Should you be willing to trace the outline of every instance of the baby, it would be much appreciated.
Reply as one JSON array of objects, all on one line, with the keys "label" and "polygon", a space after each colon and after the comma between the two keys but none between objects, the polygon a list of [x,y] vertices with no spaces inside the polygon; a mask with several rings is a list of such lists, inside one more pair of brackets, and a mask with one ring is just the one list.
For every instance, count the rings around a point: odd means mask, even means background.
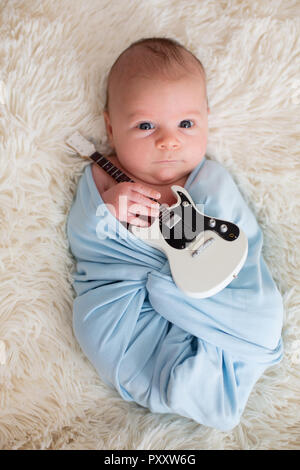
[{"label": "baby", "polygon": [[[110,209],[114,208],[114,214],[117,219],[134,225],[149,225],[145,219],[137,217],[137,214],[159,216],[159,205],[148,198],[159,199],[160,204],[172,205],[176,200],[171,190],[171,185],[175,184],[183,187],[191,171],[198,165],[205,155],[207,145],[209,108],[206,92],[206,81],[204,68],[199,60],[182,46],[174,40],[149,38],[135,42],[121,54],[112,67],[108,78],[107,99],[104,114],[107,134],[114,153],[107,158],[138,184],[126,183],[116,184],[115,180],[95,163],[92,169],[93,177],[103,200]],[[120,196],[127,196],[127,205],[120,205]]]},{"label": "baby", "polygon": [[[177,42],[167,38],[150,38],[136,42],[123,52],[112,67],[108,79],[107,100],[104,115],[107,133],[114,152],[107,158],[135,182],[118,183],[96,164],[87,165],[79,182],[76,196],[69,214],[67,228],[71,250],[77,262],[73,285],[77,295],[73,308],[73,326],[75,335],[82,349],[104,382],[115,388],[124,400],[132,401],[157,413],[175,413],[205,425],[227,431],[238,424],[252,389],[266,368],[279,362],[283,354],[281,335],[283,312],[282,299],[262,255],[262,231],[228,171],[220,164],[206,157],[209,109],[206,92],[205,72],[199,60]],[[248,240],[248,256],[238,277],[216,295],[201,299],[190,298],[177,288],[172,278],[168,261],[163,253],[136,237],[122,224],[149,225],[148,216],[158,217],[155,199],[168,206],[176,202],[170,187],[175,184],[186,188],[195,204],[204,204],[206,214],[235,223],[244,231]],[[120,203],[121,195],[126,198],[127,206]],[[217,270],[220,260],[215,259],[213,268]]]}]

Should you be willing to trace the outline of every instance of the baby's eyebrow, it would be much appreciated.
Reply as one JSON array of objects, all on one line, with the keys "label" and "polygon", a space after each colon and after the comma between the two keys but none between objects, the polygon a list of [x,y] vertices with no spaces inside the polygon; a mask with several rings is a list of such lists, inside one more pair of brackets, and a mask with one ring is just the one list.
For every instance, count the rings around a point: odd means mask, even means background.
[{"label": "baby's eyebrow", "polygon": [[198,110],[193,110],[189,111],[185,111],[184,113],[181,114],[184,114],[188,116],[189,115],[201,115],[201,112]]},{"label": "baby's eyebrow", "polygon": [[[147,112],[133,112],[128,115],[128,118],[131,119],[141,117],[145,118],[144,117],[146,116],[147,118],[151,118]],[[181,117],[184,115],[186,117],[194,115],[196,115],[200,116],[201,114],[202,113],[198,110],[193,110],[189,111],[186,111],[181,113]]]},{"label": "baby's eyebrow", "polygon": [[128,114],[127,118],[128,117],[130,119],[132,118],[145,117],[145,116],[150,117],[148,114],[149,113],[143,112],[135,112]]}]

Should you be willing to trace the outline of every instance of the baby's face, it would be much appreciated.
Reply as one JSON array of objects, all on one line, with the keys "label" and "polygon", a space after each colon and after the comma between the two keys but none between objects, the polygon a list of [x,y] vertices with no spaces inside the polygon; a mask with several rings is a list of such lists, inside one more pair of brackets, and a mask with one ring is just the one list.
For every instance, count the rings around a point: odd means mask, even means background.
[{"label": "baby's face", "polygon": [[118,159],[125,170],[145,183],[161,185],[174,183],[192,171],[202,159],[206,151],[208,132],[208,116],[209,110],[207,106],[205,85],[202,76],[188,76],[172,82],[158,79],[135,78],[118,87],[114,87],[110,96],[110,116],[104,112],[107,134]]}]

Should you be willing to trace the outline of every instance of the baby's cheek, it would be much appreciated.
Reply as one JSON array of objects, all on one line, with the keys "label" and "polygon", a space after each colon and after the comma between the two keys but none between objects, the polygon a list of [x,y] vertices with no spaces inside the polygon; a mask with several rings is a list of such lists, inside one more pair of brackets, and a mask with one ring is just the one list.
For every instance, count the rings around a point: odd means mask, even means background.
[{"label": "baby's cheek", "polygon": [[200,142],[200,146],[199,144],[201,151],[205,153],[207,145],[208,138],[207,133],[204,133],[201,137]]}]

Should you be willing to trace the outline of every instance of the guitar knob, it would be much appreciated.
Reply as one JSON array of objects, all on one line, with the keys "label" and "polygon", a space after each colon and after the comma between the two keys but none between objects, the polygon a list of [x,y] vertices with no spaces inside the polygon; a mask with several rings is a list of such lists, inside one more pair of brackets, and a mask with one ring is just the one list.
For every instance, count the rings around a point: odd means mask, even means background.
[{"label": "guitar knob", "polygon": [[212,228],[216,226],[216,222],[215,219],[211,218],[209,221],[209,226]]},{"label": "guitar knob", "polygon": [[222,224],[220,227],[221,232],[224,233],[228,230],[228,228],[226,224]]}]

